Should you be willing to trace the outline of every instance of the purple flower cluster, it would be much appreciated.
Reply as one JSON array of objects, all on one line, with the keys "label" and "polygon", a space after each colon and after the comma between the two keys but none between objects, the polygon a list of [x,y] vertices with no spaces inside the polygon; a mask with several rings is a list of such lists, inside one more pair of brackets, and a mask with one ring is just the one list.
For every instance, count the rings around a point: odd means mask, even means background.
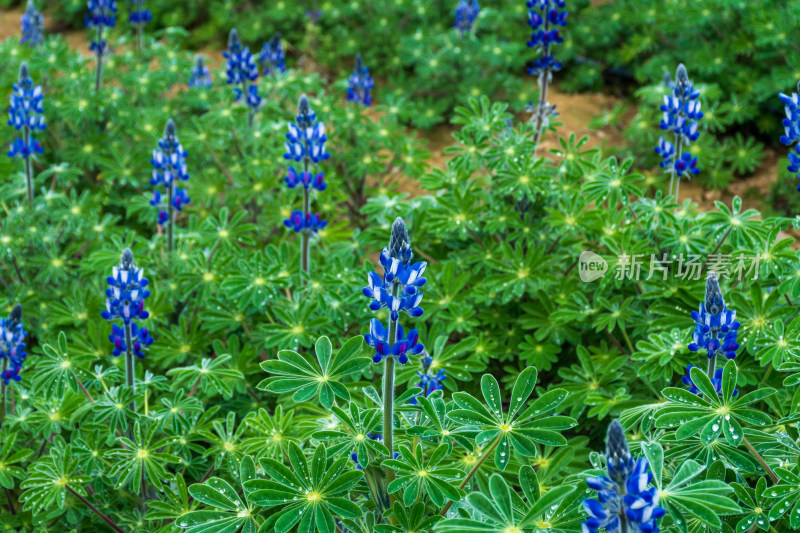
[{"label": "purple flower cluster", "polygon": [[665,95],[660,109],[664,113],[660,124],[661,129],[674,134],[675,142],[674,144],[661,137],[654,151],[663,158],[660,163],[661,168],[668,169],[678,177],[700,173],[697,167],[697,158],[681,150],[699,137],[698,122],[703,116],[699,99],[700,91],[696,90],[689,79],[685,66],[680,63],[676,73],[676,80],[673,84],[667,76],[668,85],[671,90],[671,94]]},{"label": "purple flower cluster", "polygon": [[264,76],[275,76],[286,71],[285,60],[285,56],[281,42],[281,33],[276,33],[272,40],[263,43],[262,50],[259,56],[258,62],[262,67],[262,72]]},{"label": "purple flower cluster", "polygon": [[410,403],[414,405],[418,404],[417,396],[427,397],[434,392],[438,390],[443,390],[443,382],[446,378],[445,370],[443,369],[434,374],[430,374],[426,372],[416,372],[420,378],[418,385],[424,391],[419,395],[415,396],[410,399]]},{"label": "purple flower cluster", "polygon": [[715,358],[718,353],[722,353],[729,359],[734,359],[739,345],[737,341],[737,331],[741,324],[735,320],[736,316],[736,310],[728,310],[723,299],[717,278],[714,273],[710,273],[706,282],[706,288],[705,303],[700,303],[699,311],[693,311],[691,315],[696,324],[692,337],[693,342],[688,346],[691,351],[705,350],[709,359]]},{"label": "purple flower cluster", "polygon": [[[138,357],[144,358],[143,350],[154,342],[147,329],[139,326],[134,320],[143,320],[148,318],[149,314],[144,308],[144,301],[151,293],[147,289],[148,281],[143,275],[143,270],[136,267],[133,261],[133,254],[130,249],[126,248],[121,255],[120,265],[113,268],[112,275],[106,279],[109,287],[106,291],[106,309],[100,315],[105,319],[111,321],[122,319],[122,327],[116,324],[112,324],[112,332],[109,336],[109,340],[114,346],[114,355],[117,356],[129,349]],[[128,347],[128,339],[132,345]]]},{"label": "purple flower cluster", "polygon": [[372,96],[371,92],[374,87],[374,82],[367,67],[366,67],[360,54],[356,54],[355,68],[348,81],[347,98],[347,102],[352,102],[359,103],[366,107],[370,106],[372,102]]},{"label": "purple flower cluster", "polygon": [[15,138],[8,153],[9,157],[20,157],[27,160],[33,153],[42,153],[43,149],[38,141],[33,138],[33,131],[46,129],[43,113],[43,95],[41,86],[35,85],[29,74],[27,65],[24,61],[20,66],[19,79],[13,86],[13,91],[10,98],[9,118],[7,123],[15,128],[15,130],[23,132],[23,138]]},{"label": "purple flower cluster", "polygon": [[457,5],[455,12],[455,21],[454,26],[460,33],[462,37],[471,31],[475,21],[479,15],[480,7],[477,0],[460,0]]},{"label": "purple flower cluster", "polygon": [[635,460],[631,457],[622,426],[616,419],[609,426],[607,439],[606,454],[608,476],[591,476],[586,479],[587,485],[598,493],[598,499],[584,499],[583,507],[589,518],[581,524],[583,533],[597,533],[602,528],[607,533],[621,533],[623,520],[627,526],[624,531],[642,533],[659,533],[658,520],[666,514],[665,509],[658,507],[659,497],[658,488],[650,487],[653,477],[649,470],[649,462],[643,458]]},{"label": "purple flower cluster", "polygon": [[318,121],[315,113],[311,108],[307,97],[304,93],[299,100],[295,123],[289,123],[286,137],[284,158],[298,162],[302,162],[303,166],[302,170],[296,170],[292,165],[288,168],[287,175],[284,179],[286,186],[291,189],[301,185],[303,189],[303,209],[293,211],[289,218],[283,221],[286,227],[298,232],[316,233],[327,225],[327,221],[322,220],[319,214],[311,213],[311,189],[322,192],[327,188],[323,172],[311,172],[311,166],[328,159],[329,155],[325,150],[326,139],[324,122]]},{"label": "purple flower cluster", "polygon": [[203,88],[203,89],[211,87],[212,83],[212,78],[209,69],[205,64],[202,56],[198,54],[195,58],[195,63],[191,73],[188,85],[191,88]]},{"label": "purple flower cluster", "polygon": [[258,70],[255,60],[248,47],[243,47],[236,29],[232,29],[229,34],[228,51],[222,51],[223,55],[226,59],[226,69],[227,83],[234,86],[235,102],[244,99],[249,111],[249,123],[251,126],[255,112],[260,108],[261,99],[258,93],[258,85],[255,83],[258,77]]},{"label": "purple flower cluster", "polygon": [[[790,147],[794,146],[793,150],[790,150],[788,156],[790,163],[787,169],[795,175],[800,181],[800,144],[797,144],[800,139],[800,94],[794,92],[789,96],[780,92],[779,97],[784,106],[786,116],[782,122],[785,132],[780,138],[780,142],[785,145]],[[800,82],[798,85],[798,92],[800,92]],[[800,192],[800,184],[796,189]]]},{"label": "purple flower cluster", "polygon": [[133,8],[128,19],[131,24],[135,26],[143,25],[152,20],[152,14],[150,10],[144,8],[144,0],[130,0]]},{"label": "purple flower cluster", "polygon": [[28,43],[29,46],[36,47],[43,41],[44,20],[44,16],[36,9],[34,0],[28,0],[26,10],[21,17],[21,43]]},{"label": "purple flower cluster", "polygon": [[85,17],[85,26],[97,29],[97,38],[92,40],[90,46],[90,50],[95,52],[98,58],[102,57],[107,51],[107,42],[102,36],[104,28],[114,28],[116,20],[117,4],[116,0],[89,0],[87,6],[87,13]]},{"label": "purple flower cluster", "polygon": [[424,294],[419,290],[427,281],[423,276],[427,263],[423,262],[411,263],[412,255],[409,235],[405,224],[401,218],[397,218],[393,225],[389,246],[382,251],[379,259],[384,271],[383,277],[373,271],[368,274],[369,285],[363,289],[363,294],[373,300],[370,304],[370,309],[376,311],[386,307],[390,312],[389,328],[385,328],[377,319],[371,319],[370,332],[364,339],[376,350],[372,360],[377,364],[387,357],[395,357],[400,364],[408,363],[408,354],[416,355],[422,353],[424,346],[418,342],[418,330],[412,329],[404,336],[402,327],[399,323],[399,312],[403,311],[414,317],[422,316],[423,310],[419,305]]},{"label": "purple flower cluster", "polygon": [[23,330],[22,317],[22,309],[21,305],[17,304],[12,309],[11,313],[7,319],[0,319],[0,360],[3,360],[3,368],[0,373],[0,377],[7,386],[11,380],[19,382],[22,379],[20,373],[26,357],[24,338],[28,334]]},{"label": "purple flower cluster", "polygon": [[[189,180],[186,162],[187,153],[183,148],[177,137],[175,124],[171,118],[166,124],[164,137],[158,141],[158,146],[153,152],[151,163],[154,168],[150,180],[150,184],[156,187],[164,187],[164,194],[158,189],[154,190],[150,204],[160,208],[158,214],[158,224],[162,226],[171,219],[173,209],[181,211],[183,206],[191,202],[186,190],[177,187],[177,182]],[[167,195],[166,202],[164,202],[163,195]]]},{"label": "purple flower cluster", "polygon": [[533,75],[541,75],[545,74],[549,77],[552,72],[560,70],[562,63],[556,60],[551,51],[551,45],[564,42],[558,27],[566,26],[568,13],[565,9],[565,0],[529,0],[527,4],[528,10],[528,23],[532,29],[531,38],[527,43],[528,47],[537,49],[541,51],[541,55],[527,71]]}]

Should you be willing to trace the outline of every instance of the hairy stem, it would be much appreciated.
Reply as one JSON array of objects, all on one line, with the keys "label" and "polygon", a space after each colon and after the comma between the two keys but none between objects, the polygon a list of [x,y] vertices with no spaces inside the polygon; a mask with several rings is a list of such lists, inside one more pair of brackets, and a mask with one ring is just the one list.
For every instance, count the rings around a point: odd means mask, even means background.
[{"label": "hairy stem", "polygon": [[68,485],[65,485],[65,488],[74,496],[85,505],[100,518],[110,526],[115,533],[125,533],[113,520],[103,513],[98,509],[89,501],[74,490]]},{"label": "hairy stem", "polygon": [[[33,169],[31,160],[32,154],[30,154],[24,158],[24,164],[27,199],[29,203],[33,201],[34,193],[33,173]],[[23,130],[23,139],[26,147],[29,145],[31,136],[29,127],[25,126]]]},{"label": "hairy stem", "polygon": [[95,93],[99,93],[102,86],[102,61],[103,57],[102,46],[102,40],[103,36],[102,25],[97,25],[97,45],[98,49],[96,53],[96,72],[95,89]]},{"label": "hairy stem", "polygon": [[[135,396],[135,363],[130,323],[124,325],[124,329],[126,348],[126,383],[128,387],[130,387]],[[135,411],[135,400],[133,400],[130,405],[131,410]]]},{"label": "hairy stem", "polygon": [[[470,480],[477,472],[481,466],[491,454],[503,438],[504,434],[501,432],[491,445],[487,448],[459,486],[462,490],[466,487]],[[445,506],[440,513],[441,516],[445,516],[447,512],[454,502],[451,499]]]}]

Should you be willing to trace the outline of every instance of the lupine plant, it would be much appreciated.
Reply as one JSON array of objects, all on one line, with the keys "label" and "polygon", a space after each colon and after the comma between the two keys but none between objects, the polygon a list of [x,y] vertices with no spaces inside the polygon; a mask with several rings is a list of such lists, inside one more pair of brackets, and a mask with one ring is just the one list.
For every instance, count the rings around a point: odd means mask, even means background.
[{"label": "lupine plant", "polygon": [[535,124],[534,150],[539,143],[542,133],[548,126],[551,119],[557,117],[555,106],[547,103],[548,89],[552,81],[552,73],[561,70],[562,62],[556,59],[551,47],[564,42],[559,27],[566,26],[568,13],[565,9],[566,5],[565,0],[529,0],[527,4],[528,8],[528,23],[531,28],[531,36],[526,45],[536,50],[540,53],[539,57],[533,60],[532,64],[528,69],[528,73],[537,77],[537,81],[540,91],[538,104],[530,106],[528,110],[532,113],[531,119]]},{"label": "lupine plant", "polygon": [[28,0],[25,11],[21,17],[21,37],[20,42],[25,43],[32,47],[37,47],[41,45],[44,39],[44,17],[36,8],[34,0]]},{"label": "lupine plant", "polygon": [[471,32],[474,24],[480,13],[480,7],[477,0],[459,0],[455,12],[455,21],[454,26],[461,34],[463,36]]},{"label": "lupine plant", "polygon": [[[625,143],[569,135],[570,126],[558,126],[552,150],[533,158],[535,124],[514,122],[533,91],[523,85],[525,19],[525,2],[486,4],[468,35],[451,26],[456,2],[331,2],[311,7],[292,2],[227,6],[191,2],[153,10],[160,37],[148,46],[146,66],[123,31],[104,67],[109,80],[100,97],[85,96],[92,77],[85,58],[57,33],[36,50],[13,36],[0,44],[7,66],[0,81],[10,94],[24,60],[47,93],[47,134],[37,138],[47,156],[34,161],[38,193],[29,203],[7,158],[0,231],[0,348],[8,355],[6,414],[0,426],[0,523],[11,532],[142,532],[509,533],[612,531],[779,533],[800,530],[798,400],[794,391],[800,380],[800,259],[795,242],[796,220],[758,211],[755,196],[696,197],[696,186],[721,169],[743,176],[754,152],[771,153],[781,113],[775,93],[794,84],[795,59],[786,41],[796,34],[786,2],[711,6],[703,0],[663,9],[663,1],[577,2],[557,55],[563,66],[557,92],[613,80],[616,92],[637,98],[602,116],[605,134],[623,128]],[[702,84],[703,134],[685,150],[703,162],[703,172],[680,204],[658,181],[655,116],[665,93],[662,72],[678,63],[678,47]],[[230,86],[207,83],[208,69],[199,69],[193,88],[185,87],[199,51],[235,24],[248,42],[262,42],[283,29],[291,70],[260,82],[270,89],[251,127],[230,104]],[[169,253],[164,228],[153,232],[157,209],[152,204],[150,153],[171,116],[180,128],[180,143],[191,156],[190,201],[171,213],[181,229]],[[329,224],[314,236],[313,266],[304,272],[301,239],[283,225],[297,205],[299,184]],[[369,110],[343,98],[350,62],[359,50],[382,89]],[[302,120],[293,121],[287,148],[277,141],[301,94],[313,95]],[[80,6],[60,2],[47,8],[54,21],[72,20]],[[99,272],[112,273],[103,302]],[[747,38],[728,35],[734,18]],[[161,173],[174,159],[161,151]],[[21,135],[8,126],[4,143]],[[747,144],[757,130],[762,147]],[[636,116],[625,107],[644,101]],[[569,103],[586,97],[555,95]],[[169,27],[185,20],[188,32]]]},{"label": "lupine plant", "polygon": [[40,154],[44,151],[39,141],[32,136],[36,130],[44,130],[46,127],[43,112],[43,94],[42,87],[34,84],[27,63],[23,62],[20,66],[18,80],[14,85],[10,101],[8,125],[13,126],[15,130],[22,133],[22,138],[15,138],[7,155],[12,158],[18,157],[23,159],[27,200],[31,202],[34,196],[34,154]]},{"label": "lupine plant", "polygon": [[103,73],[103,61],[105,57],[110,51],[109,46],[104,34],[104,28],[113,28],[116,22],[117,4],[117,0],[89,0],[87,6],[87,12],[84,23],[85,27],[91,28],[95,30],[95,36],[91,39],[90,49],[95,55],[96,60],[95,87],[95,92],[98,93],[102,87]]},{"label": "lupine plant", "polygon": [[287,187],[293,189],[299,185],[303,187],[302,209],[293,211],[283,223],[286,227],[301,235],[301,270],[308,274],[310,266],[310,243],[311,237],[327,226],[327,221],[321,219],[319,214],[311,212],[311,199],[312,189],[321,192],[327,188],[323,172],[311,172],[319,163],[329,158],[325,145],[327,141],[324,123],[317,120],[316,114],[310,106],[307,96],[304,94],[299,98],[295,123],[288,123],[288,132],[286,136],[284,159],[303,163],[301,172],[290,166],[287,171],[287,175],[284,180]]},{"label": "lupine plant", "polygon": [[237,29],[231,29],[228,40],[228,50],[223,52],[226,62],[226,69],[227,83],[234,86],[235,103],[241,100],[246,104],[248,116],[247,122],[249,127],[253,127],[255,115],[261,104],[261,99],[258,93],[258,84],[254,82],[258,79],[258,70],[254,57],[249,51],[249,47],[243,47]]},{"label": "lupine plant", "polygon": [[175,220],[177,213],[182,211],[183,207],[191,202],[186,189],[182,189],[177,185],[189,179],[186,161],[187,154],[178,139],[176,126],[173,120],[169,118],[164,130],[164,135],[158,142],[158,147],[154,149],[151,161],[153,168],[150,184],[155,187],[150,204],[158,209],[157,221],[160,228],[166,227],[166,247],[168,252],[172,252],[174,248],[175,230]]},{"label": "lupine plant", "polygon": [[141,52],[144,46],[143,39],[144,26],[152,20],[152,14],[150,10],[145,8],[145,0],[130,0],[131,8],[128,19],[129,23],[135,27],[137,39],[137,49]]},{"label": "lupine plant", "polygon": [[356,54],[355,65],[353,72],[348,80],[347,97],[347,101],[360,104],[368,108],[372,103],[372,91],[374,88],[374,81],[370,75],[369,70],[365,65],[360,54]]},{"label": "lupine plant", "polygon": [[208,89],[212,84],[212,79],[209,68],[205,64],[203,56],[199,54],[195,56],[195,61],[189,78],[188,85],[191,88]]},{"label": "lupine plant", "polygon": [[8,386],[11,381],[20,382],[22,378],[20,374],[27,355],[24,340],[27,334],[23,327],[22,318],[22,308],[21,304],[16,304],[12,309],[7,319],[0,319],[0,359],[2,359],[2,370],[0,374],[3,407],[2,416],[4,420],[8,411],[7,407],[8,401]]},{"label": "lupine plant", "polygon": [[262,50],[259,55],[258,61],[262,68],[262,72],[263,76],[269,76],[276,77],[280,74],[286,72],[285,55],[282,46],[281,37],[281,33],[276,33],[270,41],[263,43]]}]

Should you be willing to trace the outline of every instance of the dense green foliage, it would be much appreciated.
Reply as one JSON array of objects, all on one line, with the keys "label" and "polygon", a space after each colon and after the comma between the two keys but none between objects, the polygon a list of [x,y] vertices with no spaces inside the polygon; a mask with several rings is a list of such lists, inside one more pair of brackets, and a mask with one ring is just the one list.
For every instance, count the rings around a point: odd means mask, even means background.
[{"label": "dense green foliage", "polygon": [[[182,30],[166,29],[138,55],[125,31],[105,65],[105,86],[95,95],[93,64],[55,35],[35,51],[10,38],[0,48],[8,64],[0,73],[0,87],[9,94],[23,59],[44,91],[48,129],[39,135],[45,152],[35,158],[35,200],[27,202],[21,160],[1,158],[0,309],[23,304],[28,350],[21,381],[8,385],[0,436],[0,521],[9,531],[264,532],[578,532],[587,515],[580,503],[592,495],[584,479],[604,471],[603,440],[609,420],[622,420],[634,457],[647,457],[663,509],[662,532],[799,530],[800,382],[800,255],[786,232],[797,221],[744,209],[738,197],[707,212],[663,194],[664,176],[639,173],[633,159],[610,155],[565,132],[552,152],[534,146],[533,123],[516,121],[513,111],[536,96],[535,82],[510,75],[527,62],[523,4],[518,41],[499,33],[512,2],[485,9],[472,36],[452,30],[449,4],[398,1],[322,5],[319,25],[310,26],[299,5],[271,3],[261,18],[228,2],[186,2],[186,13],[153,5],[158,24],[193,26],[192,42]],[[407,221],[415,260],[427,261],[424,314],[403,324],[418,329],[433,373],[444,370],[443,390],[420,396],[421,357],[396,368],[392,447],[371,435],[384,433],[383,365],[374,364],[364,338],[373,315],[386,323],[387,309],[372,313],[362,290],[397,216]],[[218,68],[210,90],[185,88],[194,57],[186,48],[218,36],[239,21],[243,41],[256,42],[280,28],[293,53],[287,74],[258,81],[264,102],[251,129]],[[724,85],[732,61],[714,71],[698,58],[695,77],[715,111],[698,146],[717,185],[752,171],[763,148],[733,130],[761,116],[735,108],[768,110],[777,90],[792,90],[792,79],[749,90]],[[298,191],[285,188],[284,134],[303,92],[327,128],[329,159],[320,165],[329,187],[314,200],[329,224],[312,239],[310,273],[300,267],[300,237],[282,224],[298,203]],[[137,364],[136,388],[126,386],[124,355],[114,358],[104,318],[106,279],[127,246],[150,281],[146,325],[156,342]],[[577,10],[563,60],[605,53],[607,64],[633,66],[637,79],[658,81],[685,48],[653,52],[653,61],[612,45],[626,36],[610,12],[629,18],[637,10],[609,4]],[[150,202],[150,157],[170,117],[187,152],[189,205],[176,217],[176,250],[170,253]],[[728,309],[736,309],[741,344],[734,362],[719,357],[720,379],[714,384],[702,371],[708,358],[688,348],[708,272],[718,273]],[[343,100],[352,57],[357,51],[389,84],[369,110]],[[458,127],[443,164],[436,166],[408,123],[428,127],[446,117]],[[657,87],[640,90],[644,106],[630,127],[651,152],[657,130]],[[588,283],[580,278],[583,251],[595,252],[609,263],[607,275]],[[600,83],[589,62],[565,70],[567,85]],[[679,31],[637,20],[639,34]],[[75,17],[84,3],[59,5],[56,16]],[[690,375],[700,394],[691,394],[680,380],[691,363]],[[607,32],[586,33],[597,17],[605,19]],[[624,258],[641,260],[641,275],[633,275]],[[16,135],[11,127],[0,132],[4,146]],[[763,7],[776,25],[788,18]],[[691,255],[694,276],[682,275]],[[762,129],[773,131],[780,111]],[[472,63],[460,46],[481,58]]]}]

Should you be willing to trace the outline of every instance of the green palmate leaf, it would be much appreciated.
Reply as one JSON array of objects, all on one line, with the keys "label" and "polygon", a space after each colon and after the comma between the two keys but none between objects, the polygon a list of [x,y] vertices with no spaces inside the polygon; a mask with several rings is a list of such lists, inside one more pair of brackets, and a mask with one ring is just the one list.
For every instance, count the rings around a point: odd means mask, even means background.
[{"label": "green palmate leaf", "polygon": [[337,396],[345,401],[350,399],[349,392],[340,380],[344,377],[359,372],[370,364],[370,358],[358,356],[363,344],[363,337],[355,337],[346,342],[331,360],[332,347],[328,337],[321,337],[315,345],[317,367],[296,352],[284,350],[278,353],[278,359],[261,362],[262,370],[277,376],[268,378],[259,383],[258,388],[276,393],[294,392],[293,399],[298,402],[307,401],[316,396],[324,408],[330,410]]},{"label": "green palmate leaf", "polygon": [[490,375],[484,375],[481,381],[481,387],[486,405],[467,393],[459,392],[453,395],[454,402],[458,408],[448,413],[448,417],[458,424],[479,431],[476,437],[476,444],[480,446],[488,445],[495,451],[495,465],[502,470],[508,465],[511,449],[524,456],[536,456],[536,443],[551,446],[566,445],[566,439],[556,431],[567,429],[575,425],[575,419],[559,416],[543,416],[555,411],[567,397],[567,392],[562,389],[555,389],[546,393],[536,400],[520,414],[535,387],[537,376],[536,370],[530,366],[520,374],[512,388],[512,397],[508,414],[503,412],[500,390],[495,379]]},{"label": "green palmate leaf", "polygon": [[431,455],[427,462],[423,458],[422,446],[418,445],[414,452],[406,446],[399,446],[400,458],[386,460],[383,464],[393,469],[396,474],[395,479],[388,485],[387,490],[390,494],[403,490],[402,497],[404,505],[411,507],[423,494],[427,494],[430,499],[436,506],[441,507],[448,500],[459,500],[464,493],[451,482],[465,476],[459,469],[439,465],[448,453],[448,447],[444,445],[439,446]]},{"label": "green palmate leaf", "polygon": [[193,395],[198,389],[209,394],[218,393],[230,397],[233,392],[230,384],[243,378],[242,372],[229,367],[232,357],[227,354],[223,354],[213,359],[207,358],[202,359],[199,366],[195,365],[184,367],[173,368],[167,371],[167,375],[175,377],[172,383],[173,390],[189,387]]}]

